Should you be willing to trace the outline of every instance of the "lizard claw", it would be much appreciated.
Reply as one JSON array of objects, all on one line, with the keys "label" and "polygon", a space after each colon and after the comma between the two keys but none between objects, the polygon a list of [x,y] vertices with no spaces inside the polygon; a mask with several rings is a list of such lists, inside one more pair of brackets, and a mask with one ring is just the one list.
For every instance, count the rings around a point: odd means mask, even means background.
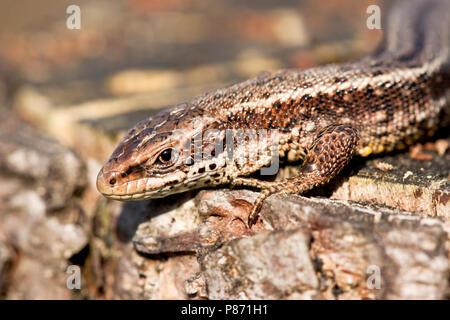
[{"label": "lizard claw", "polygon": [[259,215],[258,213],[254,214],[252,214],[253,212],[248,216],[248,222],[247,220],[248,228],[251,229],[253,225],[255,225],[258,219]]},{"label": "lizard claw", "polygon": [[262,207],[264,200],[271,194],[265,190],[263,190],[263,192],[258,196],[252,209],[249,214],[247,223],[250,230],[254,224],[256,224],[257,221],[259,217],[259,213]]}]

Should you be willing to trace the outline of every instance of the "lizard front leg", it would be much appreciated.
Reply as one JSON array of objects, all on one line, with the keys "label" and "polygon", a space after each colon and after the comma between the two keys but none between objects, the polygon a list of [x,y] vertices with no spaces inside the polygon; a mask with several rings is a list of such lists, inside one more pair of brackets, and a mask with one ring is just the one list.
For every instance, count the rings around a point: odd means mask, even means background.
[{"label": "lizard front leg", "polygon": [[258,197],[254,206],[248,217],[248,224],[250,228],[256,221],[263,202],[269,195],[276,194],[301,194],[315,187],[326,183],[338,174],[348,163],[352,158],[358,144],[358,133],[353,127],[346,125],[330,125],[323,130],[316,138],[308,150],[306,158],[298,176],[279,181],[269,182],[251,178],[237,178],[232,181],[232,185],[239,186],[247,186],[261,189],[261,193]]}]

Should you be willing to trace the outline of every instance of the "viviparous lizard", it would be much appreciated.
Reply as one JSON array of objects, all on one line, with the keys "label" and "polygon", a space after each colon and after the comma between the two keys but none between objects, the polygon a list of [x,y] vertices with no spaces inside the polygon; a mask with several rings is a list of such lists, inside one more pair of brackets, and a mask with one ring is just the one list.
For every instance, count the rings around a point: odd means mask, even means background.
[{"label": "viviparous lizard", "polygon": [[[385,28],[383,40],[375,52],[353,62],[326,65],[306,70],[290,69],[265,73],[255,78],[208,93],[167,109],[153,117],[140,122],[127,133],[98,175],[97,188],[106,197],[122,201],[162,197],[192,189],[225,184],[261,189],[248,221],[250,226],[255,222],[264,199],[271,194],[301,194],[317,186],[326,184],[342,170],[356,154],[364,157],[407,147],[421,138],[433,135],[438,128],[448,126],[450,117],[450,0],[404,1],[391,9]],[[272,165],[274,153],[282,160],[301,163],[300,174],[280,181],[265,181],[248,175]],[[226,134],[230,132],[244,132],[243,139],[228,139]],[[272,149],[276,140],[277,149]]]}]

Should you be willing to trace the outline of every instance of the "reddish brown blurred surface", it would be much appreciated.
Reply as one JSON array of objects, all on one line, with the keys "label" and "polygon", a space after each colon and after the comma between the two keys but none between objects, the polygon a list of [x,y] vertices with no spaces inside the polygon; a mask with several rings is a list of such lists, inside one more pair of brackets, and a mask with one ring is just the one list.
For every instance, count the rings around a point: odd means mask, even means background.
[{"label": "reddish brown blurred surface", "polygon": [[[81,8],[82,30],[68,30],[64,24],[67,17],[65,10],[72,1],[47,0],[43,1],[22,0],[16,1],[5,0],[0,3],[0,33],[1,59],[22,74],[26,80],[36,83],[50,83],[80,79],[97,79],[123,68],[185,68],[203,64],[233,60],[244,52],[252,51],[278,59],[286,67],[306,67],[319,63],[345,59],[372,49],[379,35],[377,31],[369,31],[365,26],[367,1],[329,1],[319,2],[311,0],[253,1],[157,0],[76,1]],[[332,47],[319,48],[319,56],[312,54],[309,50],[323,45]]]}]

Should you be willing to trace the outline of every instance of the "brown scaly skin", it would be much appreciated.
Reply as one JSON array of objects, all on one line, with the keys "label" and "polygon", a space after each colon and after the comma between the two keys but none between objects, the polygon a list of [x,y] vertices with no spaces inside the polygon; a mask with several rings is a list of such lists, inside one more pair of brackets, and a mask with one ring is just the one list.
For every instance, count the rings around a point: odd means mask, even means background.
[{"label": "brown scaly skin", "polygon": [[[249,226],[255,222],[264,199],[271,194],[301,193],[328,182],[344,168],[355,154],[366,156],[406,147],[422,137],[433,134],[438,128],[448,124],[450,100],[450,1],[443,0],[421,1],[406,1],[403,6],[393,8],[386,30],[384,41],[375,53],[358,61],[339,65],[328,65],[307,70],[284,70],[264,74],[256,78],[209,93],[164,111],[153,118],[142,121],[129,131],[98,175],[97,188],[107,197],[119,200],[137,200],[159,197],[201,187],[228,184],[258,188],[262,191],[249,217]],[[302,170],[298,176],[287,180],[270,182],[244,177],[270,164],[273,157],[260,155],[248,160],[243,154],[257,154],[255,140],[249,139],[239,143],[226,141],[225,129],[240,129],[244,130],[275,129],[279,131],[279,155],[289,161],[303,160]],[[211,156],[192,161],[195,149],[183,147],[200,135],[202,139],[200,151]],[[211,155],[213,143],[221,140],[226,147],[233,147],[235,155],[231,161],[227,157],[227,152],[217,152]],[[272,150],[269,139],[260,145],[260,150]]]}]

